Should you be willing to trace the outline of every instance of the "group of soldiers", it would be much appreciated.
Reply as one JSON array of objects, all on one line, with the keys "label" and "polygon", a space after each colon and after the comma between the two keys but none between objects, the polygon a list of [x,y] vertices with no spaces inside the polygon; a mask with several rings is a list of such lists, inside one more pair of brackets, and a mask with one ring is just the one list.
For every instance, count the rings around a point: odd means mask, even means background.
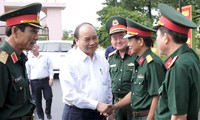
[{"label": "group of soldiers", "polygon": [[[112,81],[112,89],[114,105],[108,107],[106,111],[102,114],[113,115],[111,111],[115,110],[114,115],[115,120],[188,120],[197,120],[200,103],[200,67],[199,58],[195,52],[187,46],[188,32],[191,28],[197,28],[196,24],[191,21],[171,7],[165,4],[160,3],[158,6],[162,15],[156,25],[153,29],[148,27],[128,18],[124,18],[119,16],[114,16],[109,19],[106,24],[106,29],[110,36],[112,43],[114,41],[116,50],[109,54],[108,60],[110,68],[109,70]],[[6,30],[7,40],[0,46],[0,120],[6,120],[10,119],[19,120],[33,120],[33,112],[35,108],[34,101],[32,100],[29,88],[29,81],[26,74],[25,62],[27,61],[27,58],[23,52],[23,50],[31,50],[38,39],[38,31],[41,27],[38,15],[42,6],[40,3],[34,3],[16,10],[11,11],[0,16],[0,20],[6,22]],[[150,50],[153,44],[152,36],[152,32],[156,32],[156,40],[159,53],[169,57],[164,62],[154,53]],[[72,105],[70,108],[74,108],[79,111],[79,110],[83,110]],[[90,24],[83,24],[86,26],[93,29]],[[105,72],[100,69],[101,73]],[[94,38],[97,42],[97,37]]]},{"label": "group of soldiers", "polygon": [[[139,23],[129,18],[125,18],[118,16],[114,16],[109,19],[106,24],[106,28],[111,40],[113,46],[116,50],[110,53],[107,59],[110,66],[110,72],[112,83],[112,89],[114,104],[115,105],[111,108],[115,110],[114,115],[115,120],[179,120],[197,120],[198,118],[200,95],[200,69],[199,58],[197,55],[186,43],[188,38],[187,34],[190,28],[197,28],[195,24],[173,8],[165,4],[160,3],[159,6],[161,16],[157,24],[153,29]],[[156,31],[156,40],[159,53],[168,56],[167,60],[163,63],[159,56],[156,55],[151,49],[154,43],[152,39],[152,34]]]}]

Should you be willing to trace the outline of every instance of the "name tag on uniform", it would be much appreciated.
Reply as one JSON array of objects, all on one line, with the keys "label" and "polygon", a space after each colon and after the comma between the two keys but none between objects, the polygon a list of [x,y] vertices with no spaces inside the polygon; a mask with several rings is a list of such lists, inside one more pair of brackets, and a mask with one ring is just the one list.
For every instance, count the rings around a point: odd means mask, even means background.
[{"label": "name tag on uniform", "polygon": [[22,80],[22,76],[18,76],[20,77],[15,78],[14,82],[15,80],[15,84],[16,83],[20,82]]},{"label": "name tag on uniform", "polygon": [[129,63],[126,65],[130,66],[134,66],[134,63]]},{"label": "name tag on uniform", "polygon": [[144,75],[140,74],[138,76],[137,74],[137,78],[144,78]]},{"label": "name tag on uniform", "polygon": [[111,67],[116,67],[116,64],[112,64],[112,65],[109,66]]}]

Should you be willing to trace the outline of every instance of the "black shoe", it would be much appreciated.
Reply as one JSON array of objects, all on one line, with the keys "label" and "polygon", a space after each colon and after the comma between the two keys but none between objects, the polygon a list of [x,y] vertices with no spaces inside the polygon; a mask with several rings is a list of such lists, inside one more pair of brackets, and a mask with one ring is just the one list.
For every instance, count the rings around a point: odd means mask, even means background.
[{"label": "black shoe", "polygon": [[52,116],[50,114],[47,114],[47,119],[50,119],[48,120],[52,119]]},{"label": "black shoe", "polygon": [[44,120],[44,116],[40,115],[38,115],[38,119],[40,120]]}]

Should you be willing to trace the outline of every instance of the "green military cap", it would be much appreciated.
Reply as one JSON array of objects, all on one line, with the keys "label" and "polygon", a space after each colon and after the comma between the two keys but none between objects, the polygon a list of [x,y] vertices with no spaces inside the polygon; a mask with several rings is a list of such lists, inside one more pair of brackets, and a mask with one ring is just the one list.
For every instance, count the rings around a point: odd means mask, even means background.
[{"label": "green military cap", "polygon": [[8,12],[1,15],[0,17],[0,21],[5,21],[6,23],[6,27],[12,26],[20,24],[24,24],[25,23],[38,28],[42,28],[42,26],[40,24],[39,15],[42,5],[41,3],[33,3],[28,5],[27,5],[14,10]]},{"label": "green military cap", "polygon": [[127,26],[126,19],[122,17],[118,16],[113,16],[109,18],[106,23],[106,29],[109,34],[111,34],[119,32],[126,32],[127,30]]},{"label": "green military cap", "polygon": [[139,23],[128,18],[126,18],[127,24],[127,33],[124,37],[124,38],[128,38],[138,35],[136,36],[150,37],[152,36],[152,32],[155,32],[155,30],[146,26],[143,25]]},{"label": "green military cap", "polygon": [[190,28],[196,28],[197,26],[196,24],[191,21],[182,14],[170,6],[167,5],[162,3],[159,3],[158,7],[159,7],[161,14],[161,16],[158,22],[157,21],[157,25],[166,27],[167,28],[173,31],[183,34],[187,34]]}]

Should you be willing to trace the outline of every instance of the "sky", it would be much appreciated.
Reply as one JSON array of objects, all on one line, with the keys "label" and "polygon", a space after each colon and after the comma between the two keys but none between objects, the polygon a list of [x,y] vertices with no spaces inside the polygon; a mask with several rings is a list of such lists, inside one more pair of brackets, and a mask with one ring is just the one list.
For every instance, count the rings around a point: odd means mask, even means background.
[{"label": "sky", "polygon": [[[51,3],[56,2],[60,3],[64,3],[66,4],[66,8],[63,10],[62,11],[62,29],[65,30],[70,30],[74,31],[77,25],[83,22],[88,22],[92,24],[96,27],[101,27],[100,22],[97,21],[98,15],[97,16],[96,12],[102,9],[103,7],[102,3],[106,1],[107,0],[31,0],[31,2],[46,2],[46,1]],[[13,2],[27,2],[27,0],[6,0],[4,1]]]},{"label": "sky", "polygon": [[65,10],[62,11],[62,17],[63,29],[66,30],[74,30],[78,24],[82,23],[83,22],[89,22],[95,26],[96,27],[101,27],[100,22],[97,21],[98,15],[95,13],[103,8],[103,5],[101,3],[105,2],[105,0],[65,0],[66,2],[66,6]]}]

